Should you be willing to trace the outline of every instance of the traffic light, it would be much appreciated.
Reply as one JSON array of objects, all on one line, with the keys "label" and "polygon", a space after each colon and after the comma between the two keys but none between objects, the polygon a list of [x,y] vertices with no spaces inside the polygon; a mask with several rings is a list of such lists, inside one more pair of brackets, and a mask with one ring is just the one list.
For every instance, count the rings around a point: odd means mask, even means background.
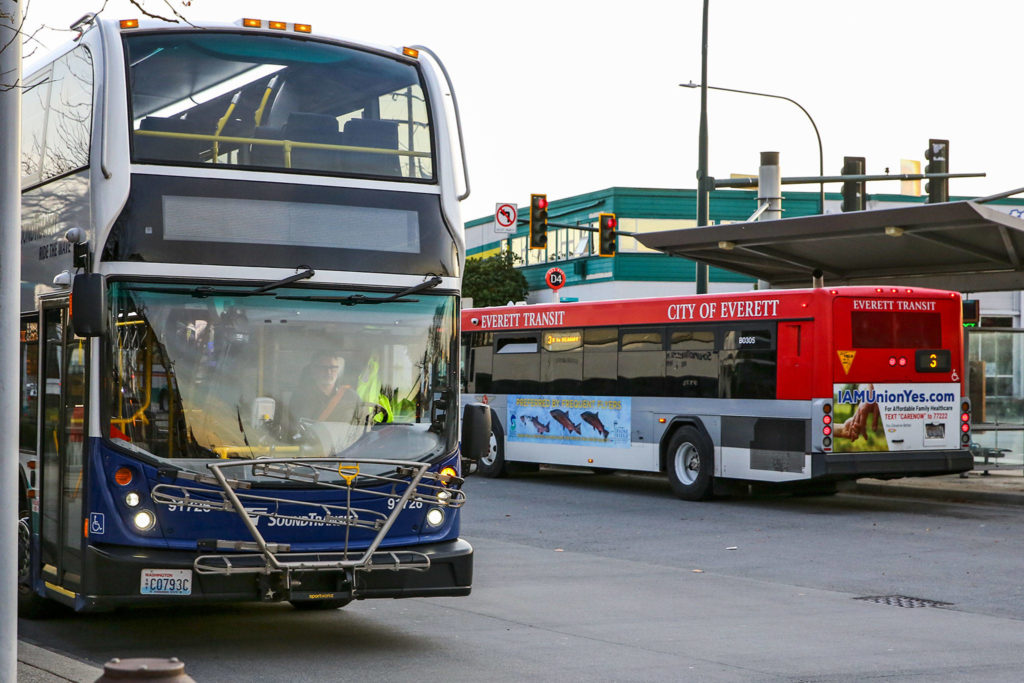
[{"label": "traffic light", "polygon": [[[931,139],[924,155],[929,162],[925,167],[925,174],[942,173],[948,173],[948,154],[949,140]],[[928,179],[925,185],[925,189],[927,196],[927,203],[939,203],[949,201],[948,178]]]},{"label": "traffic light", "polygon": [[548,205],[546,194],[531,194],[530,210],[529,217],[529,245],[531,249],[545,249],[547,245],[547,237],[546,233],[547,229],[548,213],[547,209]]},{"label": "traffic light", "polygon": [[616,251],[617,239],[616,231],[617,223],[616,215],[612,213],[601,213],[599,216],[599,255],[607,257],[614,256]]},{"label": "traffic light", "polygon": [[[862,181],[844,181],[841,188],[842,202],[842,211],[846,212],[863,210],[866,192],[866,183]],[[864,175],[866,161],[864,157],[844,157],[844,164],[842,170],[842,175]]]}]

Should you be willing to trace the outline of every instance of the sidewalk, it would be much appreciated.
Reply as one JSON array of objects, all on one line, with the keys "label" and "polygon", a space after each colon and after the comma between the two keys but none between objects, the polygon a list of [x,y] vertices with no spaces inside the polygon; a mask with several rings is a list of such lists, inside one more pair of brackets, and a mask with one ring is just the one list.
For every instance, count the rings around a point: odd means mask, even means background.
[{"label": "sidewalk", "polygon": [[889,480],[863,479],[858,480],[852,491],[858,493],[915,497],[954,502],[987,503],[1005,505],[1024,505],[1024,472],[1020,469],[990,470],[987,475],[978,470],[968,472],[966,478],[959,475],[949,475],[934,477],[909,477]]},{"label": "sidewalk", "polygon": [[18,648],[17,683],[94,683],[103,673],[103,669],[95,667],[46,649],[18,640]]}]

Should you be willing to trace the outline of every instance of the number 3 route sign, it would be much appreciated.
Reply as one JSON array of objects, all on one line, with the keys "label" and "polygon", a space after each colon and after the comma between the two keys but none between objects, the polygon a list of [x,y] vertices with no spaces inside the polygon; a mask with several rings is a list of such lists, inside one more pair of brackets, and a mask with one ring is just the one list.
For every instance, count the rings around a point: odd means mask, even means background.
[{"label": "number 3 route sign", "polygon": [[500,202],[496,204],[495,217],[495,232],[513,234],[516,230],[518,210],[517,204]]},{"label": "number 3 route sign", "polygon": [[545,282],[553,291],[557,291],[564,286],[566,278],[565,272],[560,268],[556,267],[552,267],[547,272],[545,276]]}]

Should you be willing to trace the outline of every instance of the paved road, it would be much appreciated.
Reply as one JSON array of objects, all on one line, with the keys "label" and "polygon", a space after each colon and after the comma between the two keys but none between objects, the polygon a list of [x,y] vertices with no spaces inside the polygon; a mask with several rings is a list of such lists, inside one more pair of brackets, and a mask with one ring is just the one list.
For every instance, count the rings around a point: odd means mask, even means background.
[{"label": "paved road", "polygon": [[[1020,579],[1024,526],[1019,509],[848,495],[805,498],[779,497],[688,503],[672,499],[664,479],[546,472],[512,480],[470,479],[464,534],[477,548],[475,588],[469,598],[356,603],[334,614],[304,614],[281,605],[128,612],[20,624],[22,636],[99,664],[111,657],[179,656],[197,681],[454,680],[605,680],[816,681],[878,679],[926,681],[1017,681],[1020,677],[1020,643],[1024,641],[1024,583]],[[879,595],[899,595],[951,603],[948,607],[901,608],[854,599]]]}]

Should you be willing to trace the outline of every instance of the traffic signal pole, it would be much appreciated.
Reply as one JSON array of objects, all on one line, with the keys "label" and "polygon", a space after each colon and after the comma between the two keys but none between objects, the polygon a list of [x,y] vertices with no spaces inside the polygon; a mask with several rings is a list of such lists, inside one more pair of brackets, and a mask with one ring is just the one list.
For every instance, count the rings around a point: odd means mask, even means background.
[{"label": "traffic signal pole", "polygon": [[[707,108],[707,77],[709,0],[704,0],[703,5],[702,38],[701,93],[697,182],[697,210],[696,221],[698,227],[709,225],[709,212],[710,190],[715,187],[714,182],[708,175],[708,131]],[[706,294],[708,289],[709,268],[706,263],[695,261],[695,294]]]},{"label": "traffic signal pole", "polygon": [[[987,173],[931,173],[929,174],[885,174],[863,175],[811,176],[781,178],[780,183],[785,184],[813,184],[824,183],[877,181],[890,180],[920,180],[977,177],[985,177]],[[710,181],[714,188],[752,188],[758,185],[758,178],[739,178],[724,180],[712,179]]]}]

